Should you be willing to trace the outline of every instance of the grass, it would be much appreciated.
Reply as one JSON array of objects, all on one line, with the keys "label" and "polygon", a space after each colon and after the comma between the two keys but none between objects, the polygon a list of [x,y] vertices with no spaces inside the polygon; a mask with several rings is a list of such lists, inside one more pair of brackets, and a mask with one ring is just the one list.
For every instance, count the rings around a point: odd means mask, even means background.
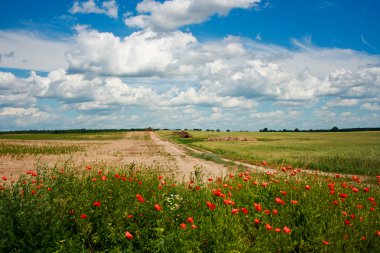
[{"label": "grass", "polygon": [[[228,132],[213,132],[189,131],[193,138],[185,139],[181,138],[170,131],[160,131],[159,134],[163,137],[172,141],[190,146],[191,147],[210,151],[223,158],[254,164],[259,164],[263,161],[267,161],[270,166],[277,167],[287,165],[330,172],[348,173],[366,175],[380,175],[380,132],[308,133],[303,132],[293,133]],[[226,141],[207,141],[211,137],[240,137],[255,138],[258,142]]]},{"label": "grass", "polygon": [[13,157],[21,158],[25,155],[56,155],[69,154],[85,150],[82,146],[78,145],[38,145],[18,144],[0,143],[0,157],[2,156],[9,155]]},{"label": "grass", "polygon": [[120,139],[124,138],[124,133],[116,132],[101,132],[99,133],[46,133],[42,134],[38,133],[34,134],[0,134],[0,139],[17,140],[113,140]]},{"label": "grass", "polygon": [[198,167],[192,182],[180,184],[169,178],[162,177],[159,170],[133,164],[122,167],[72,167],[67,163],[63,168],[40,167],[35,173],[30,171],[14,183],[8,183],[9,179],[2,177],[5,183],[0,188],[0,252],[380,252],[380,211],[376,203],[380,200],[379,179],[373,177],[369,187],[358,181],[347,183],[345,178],[319,177],[304,175],[291,176],[287,173],[277,174],[260,174],[247,170],[232,172],[225,178],[213,180],[205,184]]}]

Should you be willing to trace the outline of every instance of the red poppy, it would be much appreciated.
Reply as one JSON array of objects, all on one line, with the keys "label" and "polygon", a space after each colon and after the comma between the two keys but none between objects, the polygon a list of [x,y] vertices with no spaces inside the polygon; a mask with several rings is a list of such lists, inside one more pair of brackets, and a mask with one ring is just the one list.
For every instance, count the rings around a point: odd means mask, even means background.
[{"label": "red poppy", "polygon": [[129,239],[127,240],[132,240],[134,237],[130,232],[126,231],[125,234],[125,238]]},{"label": "red poppy", "polygon": [[271,230],[274,228],[269,224],[267,223],[265,226],[267,230]]},{"label": "red poppy", "polygon": [[34,195],[36,194],[36,190],[33,189],[31,192],[33,196]]},{"label": "red poppy", "polygon": [[278,210],[276,209],[275,209],[272,211],[274,215],[277,215],[278,214]]},{"label": "red poppy", "polygon": [[87,215],[85,214],[81,214],[80,218],[82,219],[86,219],[87,217]]},{"label": "red poppy", "polygon": [[342,193],[338,195],[342,198],[347,198],[349,196],[346,194]]},{"label": "red poppy", "polygon": [[155,204],[154,206],[157,211],[161,211],[162,209],[162,208],[159,204]]},{"label": "red poppy", "polygon": [[267,182],[263,182],[262,185],[264,187],[265,187],[269,184]]},{"label": "red poppy", "polygon": [[284,233],[289,234],[291,233],[291,229],[286,226],[284,226],[283,229]]},{"label": "red poppy", "polygon": [[116,173],[115,176],[115,178],[119,179],[120,177],[120,175]]},{"label": "red poppy", "polygon": [[144,203],[144,199],[140,194],[136,194],[136,196],[137,200],[141,203]]},{"label": "red poppy", "polygon": [[291,204],[295,205],[299,203],[298,202],[297,200],[291,200]]},{"label": "red poppy", "polygon": [[31,175],[34,177],[38,176],[36,175],[38,174],[34,171],[31,171]]},{"label": "red poppy", "polygon": [[100,207],[101,206],[101,202],[99,201],[95,201],[94,203],[93,201],[93,206]]},{"label": "red poppy", "polygon": [[92,178],[91,180],[92,182],[96,182],[97,180],[97,178]]},{"label": "red poppy", "polygon": [[264,213],[268,215],[271,213],[270,210],[266,209],[265,211],[264,209]]},{"label": "red poppy", "polygon": [[259,224],[260,222],[260,220],[259,219],[255,219],[254,222],[255,224]]},{"label": "red poppy", "polygon": [[278,233],[282,231],[281,230],[280,228],[276,228],[275,231],[276,232]]},{"label": "red poppy", "polygon": [[366,236],[361,236],[361,240],[364,241],[366,240]]},{"label": "red poppy", "polygon": [[197,226],[193,224],[191,227],[192,229],[196,229],[197,227]]},{"label": "red poppy", "polygon": [[214,211],[216,207],[217,206],[209,201],[207,201],[206,204],[211,211]]},{"label": "red poppy", "polygon": [[159,180],[163,179],[163,177],[164,176],[160,175],[158,177]]},{"label": "red poppy", "polygon": [[194,221],[195,220],[191,217],[187,218],[187,220],[188,223],[193,223]]},{"label": "red poppy", "polygon": [[283,205],[286,204],[284,203],[286,202],[281,199],[277,197],[275,199],[276,203]]},{"label": "red poppy", "polygon": [[130,213],[127,217],[130,219],[134,218],[133,217],[132,213],[131,215]]},{"label": "red poppy", "polygon": [[181,223],[180,226],[180,228],[185,229],[186,229],[187,225],[185,223]]},{"label": "red poppy", "polygon": [[367,187],[366,186],[363,190],[365,191],[363,192],[367,192],[366,193],[370,191],[371,190]]},{"label": "red poppy", "polygon": [[6,176],[2,176],[2,180],[6,181],[7,179],[7,177]]},{"label": "red poppy", "polygon": [[380,237],[380,230],[379,230],[375,232],[375,236]]},{"label": "red poppy", "polygon": [[350,225],[350,220],[347,219],[343,222],[347,225]]},{"label": "red poppy", "polygon": [[265,160],[264,162],[263,160],[262,165],[267,166],[268,164]]},{"label": "red poppy", "polygon": [[281,194],[286,195],[287,195],[287,192],[285,191],[280,191]]},{"label": "red poppy", "polygon": [[91,166],[87,165],[86,168],[87,170],[91,170],[93,168]]},{"label": "red poppy", "polygon": [[310,190],[312,188],[308,185],[306,185],[305,188],[306,190]]},{"label": "red poppy", "polygon": [[106,181],[107,179],[107,177],[106,176],[102,176],[101,179],[102,181]]},{"label": "red poppy", "polygon": [[48,187],[47,189],[48,191],[52,191],[52,188]]},{"label": "red poppy", "polygon": [[253,204],[256,210],[256,211],[261,212],[262,210],[262,208],[260,204],[255,203]]},{"label": "red poppy", "polygon": [[239,209],[232,209],[232,214],[236,214],[239,213]]},{"label": "red poppy", "polygon": [[359,192],[359,189],[354,187],[353,189],[352,187],[352,191],[355,193]]},{"label": "red poppy", "polygon": [[242,210],[242,211],[244,214],[248,214],[249,213],[248,209],[247,209],[243,207]]},{"label": "red poppy", "polygon": [[321,242],[325,245],[329,245],[329,242],[324,240]]},{"label": "red poppy", "polygon": [[208,182],[209,180],[210,182],[214,180],[212,178],[208,178]]}]

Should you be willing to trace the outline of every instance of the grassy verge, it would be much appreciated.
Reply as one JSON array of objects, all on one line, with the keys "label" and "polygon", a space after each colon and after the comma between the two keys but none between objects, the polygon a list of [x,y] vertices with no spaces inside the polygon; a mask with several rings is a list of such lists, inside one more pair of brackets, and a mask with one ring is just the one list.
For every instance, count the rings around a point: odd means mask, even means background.
[{"label": "grassy verge", "polygon": [[239,171],[221,179],[214,180],[205,185],[199,177],[199,171],[192,182],[179,184],[170,178],[162,177],[157,170],[132,164],[124,167],[112,168],[93,168],[89,166],[81,168],[42,168],[34,172],[30,171],[16,182],[0,186],[0,224],[4,224],[0,230],[0,252],[74,252],[85,251],[98,252],[102,251],[113,252],[329,252],[380,252],[380,218],[379,207],[375,204],[380,200],[379,181],[373,176],[370,188],[359,182],[346,183],[343,178],[326,178],[303,175],[293,177],[286,174],[257,174],[251,171]]},{"label": "grassy verge", "polygon": [[[184,144],[194,148],[199,148],[210,151],[223,158],[254,164],[258,164],[266,160],[270,166],[279,167],[286,165],[291,165],[297,167],[313,169],[330,172],[348,173],[366,175],[380,175],[380,132],[327,133],[270,133],[248,132],[236,132],[224,133],[212,132],[190,131],[193,138],[184,139],[176,135],[172,135],[172,131],[159,131],[160,135],[172,141]],[[258,141],[208,141],[214,137],[238,137],[250,139],[255,139]]]},{"label": "grassy verge", "polygon": [[0,143],[0,157],[5,155],[9,155],[13,157],[21,158],[25,155],[54,155],[69,154],[85,150],[79,145],[34,145],[18,144]]}]

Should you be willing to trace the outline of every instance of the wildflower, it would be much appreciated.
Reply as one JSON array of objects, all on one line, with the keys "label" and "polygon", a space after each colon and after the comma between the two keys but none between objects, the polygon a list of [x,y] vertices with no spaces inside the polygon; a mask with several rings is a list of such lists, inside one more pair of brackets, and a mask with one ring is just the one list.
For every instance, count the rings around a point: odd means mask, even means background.
[{"label": "wildflower", "polygon": [[299,203],[298,202],[297,200],[291,200],[291,204],[295,205]]},{"label": "wildflower", "polygon": [[130,219],[134,218],[133,217],[132,213],[131,215],[130,213],[127,217]]},{"label": "wildflower", "polygon": [[249,213],[248,209],[247,209],[243,207],[242,210],[242,211],[244,214],[248,214]]},{"label": "wildflower", "polygon": [[365,193],[367,193],[371,190],[367,187],[366,187],[363,189]]},{"label": "wildflower", "polygon": [[7,179],[7,177],[6,176],[2,176],[2,180],[6,181]]},{"label": "wildflower", "polygon": [[192,217],[188,217],[190,218],[187,218],[187,222],[190,223],[194,223],[194,219]]},{"label": "wildflower", "polygon": [[214,211],[216,207],[217,206],[209,201],[207,201],[206,204],[211,211]]},{"label": "wildflower", "polygon": [[346,194],[342,193],[338,195],[342,198],[347,198],[349,196]]},{"label": "wildflower", "polygon": [[140,194],[136,194],[136,196],[137,200],[141,203],[144,203],[144,199]]},{"label": "wildflower", "polygon": [[161,211],[162,209],[162,208],[159,204],[155,204],[154,206],[157,211]]},{"label": "wildflower", "polygon": [[288,193],[285,191],[280,191],[281,194],[286,195]]},{"label": "wildflower", "polygon": [[163,175],[159,175],[158,178],[160,180],[164,178],[164,176]]},{"label": "wildflower", "polygon": [[101,179],[102,181],[106,181],[107,179],[107,177],[106,176],[102,176]]},{"label": "wildflower", "polygon": [[267,230],[271,230],[274,228],[269,224],[267,223],[265,226]]},{"label": "wildflower", "polygon": [[33,189],[31,192],[33,196],[34,195],[36,194],[36,190]]},{"label": "wildflower", "polygon": [[86,219],[87,217],[87,215],[85,214],[81,214],[80,218],[82,219]]},{"label": "wildflower", "polygon": [[265,187],[269,184],[267,182],[263,182],[262,185],[264,187]]},{"label": "wildflower", "polygon": [[291,229],[286,226],[284,226],[283,229],[284,233],[289,234],[291,233]]},{"label": "wildflower", "polygon": [[262,164],[263,166],[267,166],[269,164],[265,161],[263,161]]},{"label": "wildflower", "polygon": [[101,202],[99,201],[95,201],[94,203],[93,201],[93,206],[98,207],[102,206],[101,205]]},{"label": "wildflower", "polygon": [[255,203],[253,204],[256,210],[256,211],[261,212],[262,210],[262,208],[260,204]]},{"label": "wildflower", "polygon": [[270,210],[266,210],[268,209],[264,210],[264,213],[268,215],[270,214]]},{"label": "wildflower", "polygon": [[186,225],[185,223],[181,223],[180,225],[180,229],[181,228],[185,230],[187,226]]},{"label": "wildflower", "polygon": [[274,215],[277,215],[278,214],[278,210],[276,209],[275,209],[272,211]]},{"label": "wildflower", "polygon": [[333,203],[334,205],[338,205],[339,202],[336,200],[334,200]]},{"label": "wildflower", "polygon": [[91,180],[92,182],[96,182],[97,180],[97,178],[92,178]]},{"label": "wildflower", "polygon": [[310,190],[312,188],[308,185],[306,185],[305,188],[306,190]]},{"label": "wildflower", "polygon": [[350,225],[350,220],[346,219],[345,221],[344,219],[344,223],[347,225]]},{"label": "wildflower", "polygon": [[129,239],[127,240],[132,240],[134,237],[130,232],[126,231],[125,234],[125,238]]},{"label": "wildflower", "polygon": [[38,176],[36,175],[38,174],[34,171],[31,171],[31,175],[34,177]]},{"label": "wildflower", "polygon": [[197,226],[193,224],[191,227],[192,229],[196,229],[197,227]]},{"label": "wildflower", "polygon": [[321,242],[325,245],[329,245],[329,242],[324,240]]},{"label": "wildflower", "polygon": [[52,191],[52,188],[50,187],[47,188],[48,191]]},{"label": "wildflower", "polygon": [[380,230],[379,230],[375,232],[375,236],[380,237]]},{"label": "wildflower", "polygon": [[93,168],[89,165],[87,165],[86,168],[87,170],[91,170]]},{"label": "wildflower", "polygon": [[286,204],[284,203],[286,202],[281,199],[277,197],[275,199],[276,203],[283,205]]},{"label": "wildflower", "polygon": [[352,191],[355,193],[359,192],[359,189],[354,187],[353,189],[352,187]]},{"label": "wildflower", "polygon": [[232,214],[236,214],[239,213],[239,209],[232,209]]},{"label": "wildflower", "polygon": [[212,182],[214,180],[212,178],[208,178],[208,181]]},{"label": "wildflower", "polygon": [[280,228],[276,228],[275,231],[277,233],[281,232],[281,229]]},{"label": "wildflower", "polygon": [[254,221],[255,224],[259,224],[260,222],[260,220],[256,218]]},{"label": "wildflower", "polygon": [[116,179],[119,179],[120,177],[120,175],[116,173],[115,175],[114,175]]}]

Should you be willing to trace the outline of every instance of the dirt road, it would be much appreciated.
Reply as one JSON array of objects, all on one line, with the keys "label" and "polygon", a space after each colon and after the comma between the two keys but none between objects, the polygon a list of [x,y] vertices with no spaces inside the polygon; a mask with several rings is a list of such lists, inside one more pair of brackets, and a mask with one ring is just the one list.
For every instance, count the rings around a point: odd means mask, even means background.
[{"label": "dirt road", "polygon": [[162,140],[153,132],[129,132],[121,139],[115,140],[95,141],[91,140],[87,141],[28,141],[0,140],[0,143],[4,143],[40,146],[58,146],[77,145],[82,148],[82,151],[73,153],[68,155],[25,155],[22,157],[0,156],[0,176],[6,175],[9,178],[17,179],[19,175],[31,169],[36,169],[37,163],[52,166],[59,166],[69,159],[77,166],[93,165],[108,166],[126,165],[131,163],[142,164],[152,167],[158,168],[173,176],[178,180],[183,180],[188,181],[190,176],[194,171],[195,166],[201,168],[205,178],[226,175],[227,168],[222,165],[189,156],[183,148],[167,141]]}]

